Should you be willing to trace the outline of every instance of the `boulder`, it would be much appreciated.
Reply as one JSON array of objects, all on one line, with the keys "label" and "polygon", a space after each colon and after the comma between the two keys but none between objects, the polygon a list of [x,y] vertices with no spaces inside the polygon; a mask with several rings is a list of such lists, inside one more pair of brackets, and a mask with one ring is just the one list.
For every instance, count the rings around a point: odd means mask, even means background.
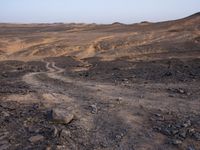
[{"label": "boulder", "polygon": [[52,119],[56,122],[63,124],[69,124],[74,118],[74,114],[72,114],[69,110],[65,109],[56,109],[58,108],[52,110]]}]

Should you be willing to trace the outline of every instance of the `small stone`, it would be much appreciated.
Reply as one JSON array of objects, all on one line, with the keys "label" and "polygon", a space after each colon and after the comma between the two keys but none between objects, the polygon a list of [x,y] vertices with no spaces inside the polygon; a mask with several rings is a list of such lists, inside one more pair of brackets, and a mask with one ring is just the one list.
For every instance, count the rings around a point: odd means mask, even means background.
[{"label": "small stone", "polygon": [[90,106],[92,109],[91,113],[94,114],[98,112],[98,109],[96,104]]},{"label": "small stone", "polygon": [[171,131],[173,135],[175,135],[180,131],[176,130],[173,130]]},{"label": "small stone", "polygon": [[118,140],[122,138],[123,138],[124,134],[122,133],[117,135],[116,134],[116,139],[118,139]]},{"label": "small stone", "polygon": [[7,117],[11,116],[10,115],[10,114],[4,111],[2,112],[2,116]]},{"label": "small stone", "polygon": [[185,94],[185,91],[182,89],[180,89],[178,90],[180,94]]},{"label": "small stone", "polygon": [[56,150],[70,150],[64,145],[57,145],[56,148]]},{"label": "small stone", "polygon": [[125,78],[126,79],[122,79],[122,81],[128,84],[129,82],[128,83],[129,80]]},{"label": "small stone", "polygon": [[180,137],[185,139],[187,135],[187,133],[184,129],[184,131],[181,131],[179,134]]},{"label": "small stone", "polygon": [[170,142],[174,145],[178,145],[182,144],[182,141],[177,139],[174,139]]},{"label": "small stone", "polygon": [[115,100],[120,104],[121,104],[123,99],[120,97]]},{"label": "small stone", "polygon": [[166,76],[172,76],[172,73],[169,71],[164,74]]},{"label": "small stone", "polygon": [[71,137],[71,132],[69,130],[65,130],[63,129],[60,134],[60,137],[64,138],[69,137]]},{"label": "small stone", "polygon": [[200,133],[198,132],[197,132],[193,134],[194,138],[198,141],[200,141]]},{"label": "small stone", "polygon": [[190,146],[186,149],[189,150],[196,150],[194,146]]},{"label": "small stone", "polygon": [[53,135],[55,138],[58,134],[58,130],[55,126],[53,129]]},{"label": "small stone", "polygon": [[45,149],[48,150],[52,150],[50,146],[49,146]]},{"label": "small stone", "polygon": [[162,115],[157,113],[157,114],[154,115],[157,117],[162,117]]},{"label": "small stone", "polygon": [[40,135],[35,135],[37,136],[33,136],[29,138],[29,140],[31,143],[35,143],[40,142],[44,140],[44,136]]},{"label": "small stone", "polygon": [[183,122],[183,127],[187,127],[191,126],[191,121],[189,120],[187,121],[184,123]]},{"label": "small stone", "polygon": [[52,116],[53,120],[55,120],[57,122],[64,124],[69,124],[74,118],[74,116],[70,111],[62,109],[53,109],[52,112]]},{"label": "small stone", "polygon": [[171,130],[167,128],[163,129],[160,131],[165,135],[170,136],[171,134]]},{"label": "small stone", "polygon": [[188,133],[191,135],[192,135],[196,132],[195,131],[192,127],[192,129],[188,129]]}]

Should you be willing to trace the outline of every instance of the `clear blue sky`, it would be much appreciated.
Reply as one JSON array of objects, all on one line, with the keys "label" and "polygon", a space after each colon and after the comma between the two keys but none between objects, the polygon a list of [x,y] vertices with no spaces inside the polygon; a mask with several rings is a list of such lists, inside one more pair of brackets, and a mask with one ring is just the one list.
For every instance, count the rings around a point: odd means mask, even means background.
[{"label": "clear blue sky", "polygon": [[161,21],[175,19],[184,17],[200,11],[200,0],[0,0],[0,22],[26,23],[30,23],[63,22],[68,23],[72,22],[99,23],[110,23],[117,22],[128,23],[132,23],[144,21]]}]

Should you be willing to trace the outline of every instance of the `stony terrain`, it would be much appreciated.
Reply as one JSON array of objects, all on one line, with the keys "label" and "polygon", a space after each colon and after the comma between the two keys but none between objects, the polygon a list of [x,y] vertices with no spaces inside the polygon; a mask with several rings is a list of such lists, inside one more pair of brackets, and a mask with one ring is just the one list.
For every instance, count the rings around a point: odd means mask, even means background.
[{"label": "stony terrain", "polygon": [[129,25],[118,23],[110,25],[82,24],[0,24],[0,132],[0,150],[94,150],[200,150],[200,12],[191,16],[179,20],[156,23],[145,22]]}]

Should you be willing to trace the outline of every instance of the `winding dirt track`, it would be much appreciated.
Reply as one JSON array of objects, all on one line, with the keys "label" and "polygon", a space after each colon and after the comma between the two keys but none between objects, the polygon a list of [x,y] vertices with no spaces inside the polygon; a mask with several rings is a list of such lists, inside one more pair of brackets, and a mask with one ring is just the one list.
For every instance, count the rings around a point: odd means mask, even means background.
[{"label": "winding dirt track", "polygon": [[[153,98],[157,99],[163,97],[167,93],[159,93],[161,94],[155,93],[151,93],[153,87],[150,86],[154,86],[155,89],[159,89],[162,90],[168,88],[175,88],[181,86],[188,86],[188,84],[186,84],[182,83],[181,85],[173,84],[172,83],[167,85],[160,84],[156,84],[141,85],[135,84],[131,89],[129,88],[117,86],[113,84],[109,83],[103,83],[92,81],[85,81],[77,80],[62,74],[65,70],[56,66],[55,62],[50,62],[46,61],[46,67],[48,71],[46,72],[42,72],[30,73],[26,75],[23,77],[23,81],[24,81],[30,85],[34,86],[40,89],[45,91],[48,86],[51,92],[55,90],[55,93],[58,89],[57,90],[55,85],[59,83],[54,82],[53,84],[51,80],[54,80],[58,82],[62,82],[66,84],[70,84],[71,88],[70,91],[74,90],[76,90],[72,92],[78,92],[85,91],[81,89],[86,89],[92,92],[90,93],[84,93],[84,95],[88,94],[87,98],[88,97],[92,95],[96,100],[98,96],[101,97],[99,100],[104,99],[117,99],[121,98],[125,101],[127,102],[131,102],[135,106],[137,106],[141,104],[149,105],[149,107],[156,107],[162,103],[161,108],[166,109],[173,109],[173,105],[177,105],[177,101],[164,102],[163,100],[162,102],[156,101],[149,101],[149,99],[153,99]],[[44,75],[49,78],[49,82],[43,81],[37,78],[42,75],[42,77]],[[193,104],[193,102],[187,102],[189,103],[185,103],[185,108],[184,106],[183,110],[189,106],[193,107],[197,104]],[[148,99],[143,98],[141,99],[139,104],[138,96],[139,98],[142,94],[142,97],[148,96]],[[146,93],[140,92],[139,91],[141,90],[141,86],[145,92]],[[196,107],[195,107],[197,112],[200,108]],[[61,91],[63,90],[61,85]],[[66,96],[69,93],[65,93]]]}]

